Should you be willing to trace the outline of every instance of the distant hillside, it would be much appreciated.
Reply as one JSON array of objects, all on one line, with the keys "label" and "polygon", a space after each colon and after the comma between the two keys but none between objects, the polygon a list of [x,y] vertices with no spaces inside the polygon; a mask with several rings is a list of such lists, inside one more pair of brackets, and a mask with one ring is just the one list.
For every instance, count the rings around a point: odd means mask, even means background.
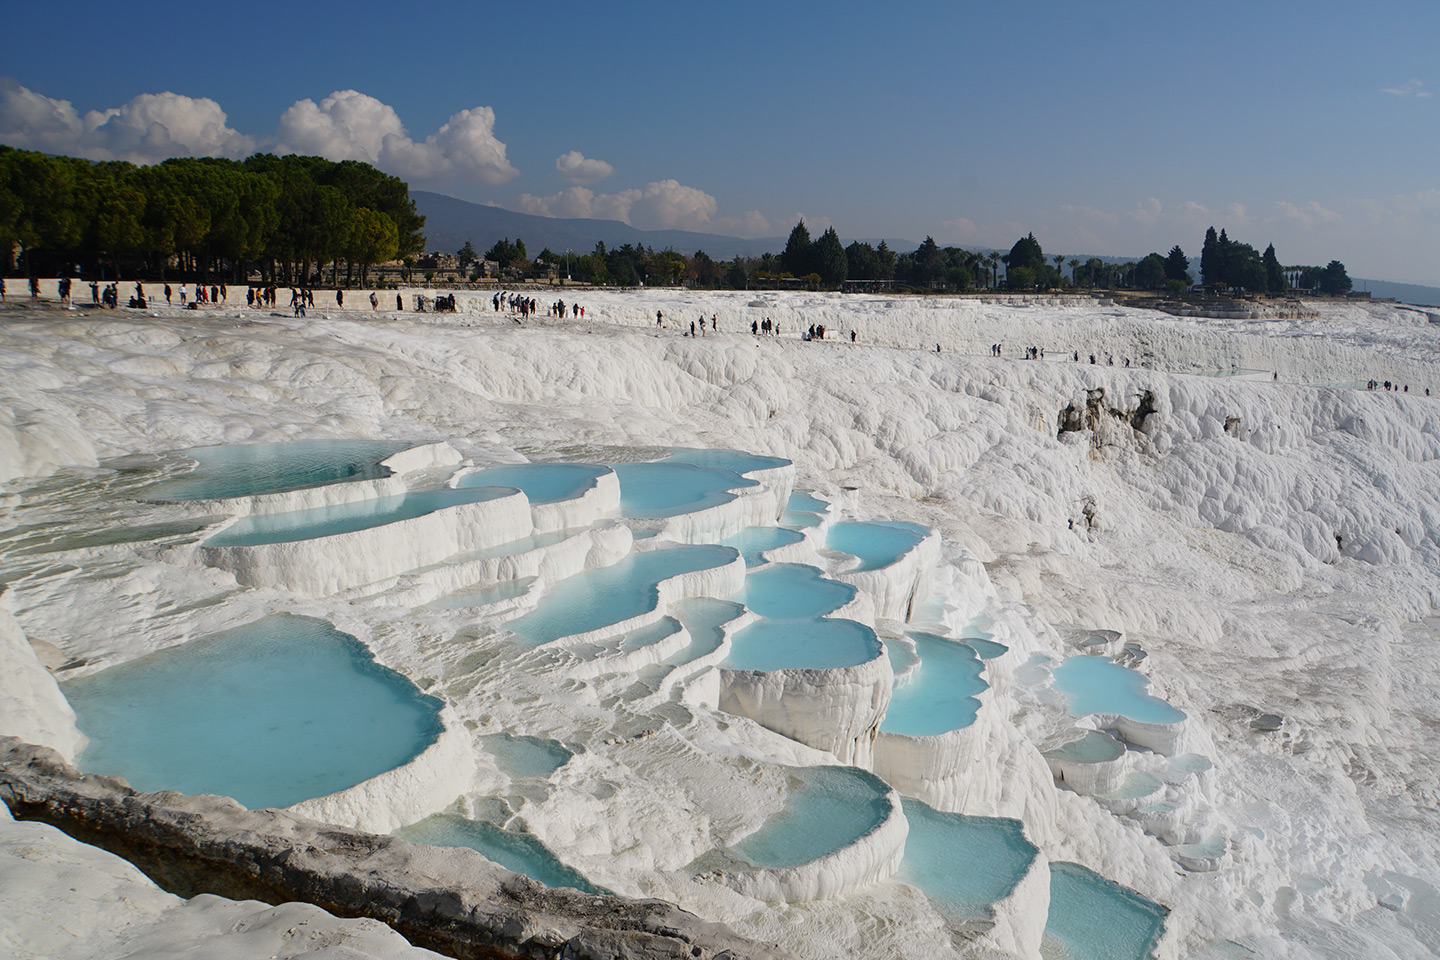
[{"label": "distant hillside", "polygon": [[[671,248],[688,256],[701,249],[717,260],[782,252],[787,239],[783,237],[748,239],[681,230],[646,231],[615,220],[551,218],[524,214],[493,206],[477,204],[430,192],[411,191],[418,212],[426,217],[427,251],[456,252],[469,240],[480,254],[502,239],[522,239],[532,257],[546,247],[561,254],[567,249],[578,254],[590,253],[600,240],[612,248],[629,243],[659,250]],[[1416,305],[1440,306],[1440,288],[1356,278],[1355,290],[1369,290],[1375,298],[1391,298]],[[1067,255],[1064,273],[1069,276],[1068,259],[1085,261],[1095,256],[1107,263],[1137,262],[1141,256]],[[885,241],[897,253],[911,252],[919,246],[919,241],[890,238]],[[1198,278],[1198,258],[1191,258],[1192,273]],[[862,238],[862,242],[878,245],[880,238]],[[969,250],[987,252],[990,248],[965,246]]]},{"label": "distant hillside", "polygon": [[672,248],[688,256],[701,249],[716,260],[781,252],[785,244],[785,238],[745,239],[680,230],[644,231],[615,220],[549,218],[519,213],[496,207],[477,204],[425,191],[410,191],[418,212],[426,217],[427,251],[456,252],[469,240],[480,254],[502,239],[522,239],[532,257],[546,247],[558,253],[569,249],[582,255],[592,251],[598,240],[613,248],[627,243],[660,249]]},{"label": "distant hillside", "polygon": [[1353,278],[1353,289],[1357,291],[1369,291],[1374,298],[1390,298],[1406,303],[1428,306],[1440,306],[1440,288],[1430,286],[1357,278]]}]

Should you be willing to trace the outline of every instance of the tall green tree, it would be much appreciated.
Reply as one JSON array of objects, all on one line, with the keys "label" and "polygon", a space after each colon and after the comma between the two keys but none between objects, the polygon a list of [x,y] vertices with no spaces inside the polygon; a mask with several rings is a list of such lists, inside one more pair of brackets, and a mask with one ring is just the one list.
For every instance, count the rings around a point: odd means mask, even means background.
[{"label": "tall green tree", "polygon": [[795,276],[803,276],[813,272],[813,243],[809,232],[802,218],[791,231],[784,250],[781,255],[781,262],[785,270]]},{"label": "tall green tree", "polygon": [[395,258],[399,249],[399,233],[395,223],[387,214],[362,207],[355,211],[349,236],[350,242],[349,258],[360,265],[361,286],[368,285],[368,268],[374,264]]},{"label": "tall green tree", "polygon": [[1223,282],[1223,259],[1220,249],[1220,241],[1212,224],[1205,233],[1200,260],[1201,280],[1204,285],[1212,286]]},{"label": "tall green tree", "polygon": [[1158,289],[1164,285],[1166,278],[1166,260],[1156,252],[1152,252],[1142,259],[1135,265],[1133,282],[1136,287],[1142,289]]},{"label": "tall green tree", "polygon": [[928,235],[915,252],[914,257],[915,281],[922,283],[930,283],[941,279],[945,266],[942,252],[932,237]]},{"label": "tall green tree", "polygon": [[867,243],[855,241],[845,248],[848,279],[865,280],[874,280],[879,279],[880,259],[876,250]]},{"label": "tall green tree", "polygon": [[1262,256],[1262,265],[1265,272],[1267,292],[1273,295],[1283,294],[1288,288],[1283,269],[1279,262],[1273,244],[1268,245]]},{"label": "tall green tree", "polygon": [[1349,277],[1344,264],[1337,260],[1331,260],[1324,269],[1319,278],[1319,287],[1322,292],[1331,295],[1341,295],[1349,292],[1354,285]]},{"label": "tall green tree", "polygon": [[1035,238],[1033,232],[1018,241],[1012,246],[1007,264],[1007,270],[1013,270],[1019,268],[1027,268],[1038,272],[1048,264],[1040,244]]},{"label": "tall green tree", "polygon": [[1189,271],[1189,260],[1180,246],[1176,244],[1169,252],[1165,259],[1165,279],[1172,281],[1178,281],[1187,285],[1191,282]]},{"label": "tall green tree", "polygon": [[876,255],[878,266],[876,279],[885,280],[893,280],[895,275],[896,256],[883,238],[876,248]]},{"label": "tall green tree", "polygon": [[32,151],[4,149],[0,162],[4,163],[3,188],[6,197],[2,205],[13,211],[9,228],[25,255],[28,271],[33,271],[32,250],[68,251],[81,241],[85,227],[76,204],[77,168],[68,158],[50,157]]},{"label": "tall green tree", "polygon": [[814,271],[820,275],[822,283],[828,286],[835,286],[847,279],[847,262],[845,250],[836,231],[833,226],[826,229],[819,240],[814,243],[811,256]]}]

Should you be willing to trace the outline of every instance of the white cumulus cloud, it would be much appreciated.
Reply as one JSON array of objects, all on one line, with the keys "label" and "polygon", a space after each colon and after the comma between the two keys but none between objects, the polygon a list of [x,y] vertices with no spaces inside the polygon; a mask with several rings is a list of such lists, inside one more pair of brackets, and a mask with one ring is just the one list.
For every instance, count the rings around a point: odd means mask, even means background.
[{"label": "white cumulus cloud", "polygon": [[523,193],[515,203],[520,212],[543,216],[619,220],[640,229],[715,230],[713,219],[717,205],[714,197],[697,188],[683,185],[672,179],[649,183],[642,189],[630,189],[610,194],[598,194],[586,187],[575,186],[545,198]]},{"label": "white cumulus cloud", "polygon": [[1414,96],[1420,98],[1428,98],[1433,95],[1433,91],[1429,90],[1422,80],[1413,78],[1403,84],[1382,88],[1380,92],[1393,96],[1402,97]]},{"label": "white cumulus cloud", "polygon": [[581,185],[593,183],[613,175],[614,169],[612,165],[602,160],[585,157],[581,152],[572,150],[555,159],[555,167],[563,179],[572,184]]},{"label": "white cumulus cloud", "polygon": [[194,98],[169,92],[138,95],[120,107],[79,113],[70,101],[54,99],[32,91],[10,79],[0,79],[0,141],[12,146],[97,160],[122,160],[149,165],[175,156],[218,156],[238,159],[254,151],[257,141],[229,127],[226,114],[217,102],[208,98]]},{"label": "white cumulus cloud", "polygon": [[494,109],[482,106],[457,112],[433,134],[420,141],[411,138],[394,108],[371,96],[352,90],[336,91],[318,103],[307,98],[296,102],[281,115],[276,136],[276,151],[318,155],[333,160],[360,160],[406,180],[433,181],[449,179],[493,185],[503,183],[519,174],[506,158],[506,145],[494,136]]}]

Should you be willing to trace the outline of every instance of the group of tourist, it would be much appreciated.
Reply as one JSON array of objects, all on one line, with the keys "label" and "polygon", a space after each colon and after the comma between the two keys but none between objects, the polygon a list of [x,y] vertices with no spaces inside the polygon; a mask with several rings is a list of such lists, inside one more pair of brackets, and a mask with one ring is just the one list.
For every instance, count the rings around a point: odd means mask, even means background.
[{"label": "group of tourist", "polygon": [[759,334],[779,336],[781,331],[778,321],[773,321],[767,317],[760,321],[752,321],[751,327],[753,335],[761,335]]},{"label": "group of tourist", "polygon": [[[1397,382],[1393,382],[1388,380],[1382,382],[1373,380],[1368,380],[1366,390],[1373,391],[1382,389],[1387,392],[1408,393],[1409,388],[1408,384],[1402,385]],[[1431,396],[1429,387],[1424,389],[1424,395],[1427,397]]]},{"label": "group of tourist", "polygon": [[492,302],[495,312],[500,312],[503,305],[512,314],[516,314],[515,320],[518,323],[538,312],[538,301],[534,298],[524,297],[516,293],[508,294],[504,291],[498,291],[492,298]]}]

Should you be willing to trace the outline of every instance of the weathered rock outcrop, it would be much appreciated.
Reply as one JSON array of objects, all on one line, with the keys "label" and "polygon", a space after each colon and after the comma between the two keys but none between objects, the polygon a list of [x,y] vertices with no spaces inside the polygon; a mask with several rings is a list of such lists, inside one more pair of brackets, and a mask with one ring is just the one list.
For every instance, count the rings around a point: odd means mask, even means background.
[{"label": "weathered rock outcrop", "polygon": [[130,860],[161,886],[186,898],[202,893],[273,903],[308,902],[339,916],[372,918],[386,923],[415,944],[457,958],[605,958],[724,960],[789,956],[780,949],[748,941],[663,901],[588,895],[569,889],[552,889],[501,868],[470,849],[418,846],[390,837],[330,826],[276,810],[249,811],[226,797],[135,793],[120,779],[80,774],[50,749],[0,737],[0,797],[17,819],[39,820]]}]

